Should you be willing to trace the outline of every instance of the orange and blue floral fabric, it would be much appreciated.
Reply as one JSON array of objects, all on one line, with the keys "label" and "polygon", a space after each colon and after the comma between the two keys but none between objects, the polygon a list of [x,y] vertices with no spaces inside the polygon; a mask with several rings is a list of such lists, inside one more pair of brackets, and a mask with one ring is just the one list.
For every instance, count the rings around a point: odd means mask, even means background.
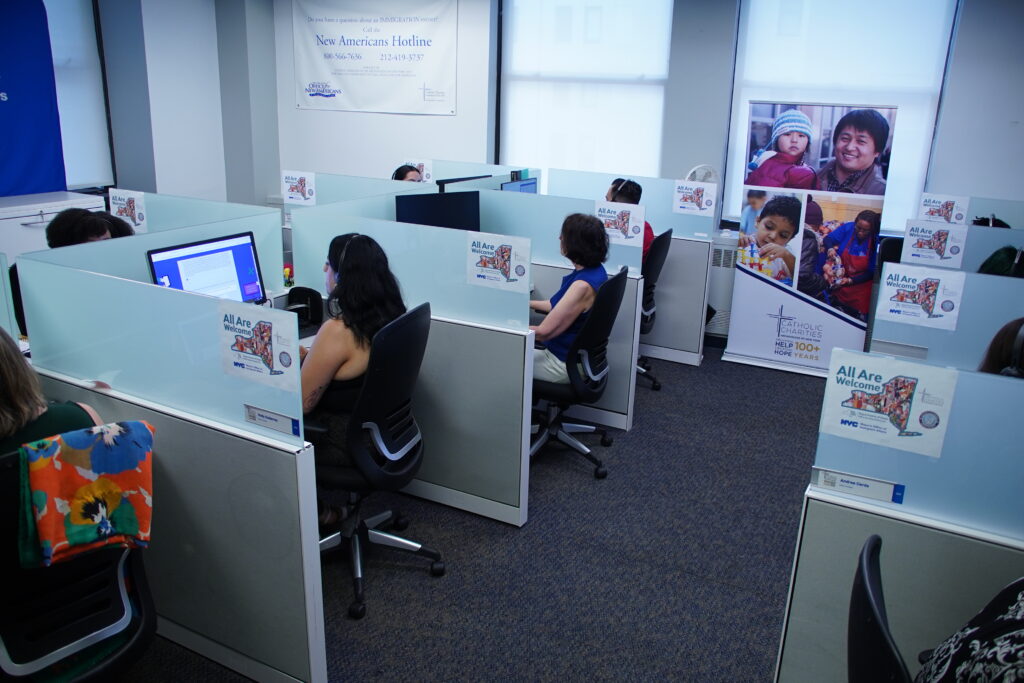
[{"label": "orange and blue floral fabric", "polygon": [[99,547],[115,544],[137,547],[148,546],[151,529],[153,427],[144,421],[127,421],[72,431],[23,445],[20,450],[21,496],[19,527],[19,547],[23,567],[47,566]]}]

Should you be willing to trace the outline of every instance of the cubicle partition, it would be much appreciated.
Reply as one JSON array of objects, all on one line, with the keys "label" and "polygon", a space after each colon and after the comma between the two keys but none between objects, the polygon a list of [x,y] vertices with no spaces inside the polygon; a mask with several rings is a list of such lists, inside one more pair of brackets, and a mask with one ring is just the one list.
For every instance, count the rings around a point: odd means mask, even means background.
[{"label": "cubicle partition", "polygon": [[6,254],[0,252],[0,327],[16,340],[19,336],[19,332],[15,321],[13,309],[13,302],[8,275],[8,265]]},{"label": "cubicle partition", "polygon": [[468,177],[487,175],[491,176],[508,175],[515,171],[526,171],[525,177],[542,179],[542,171],[537,168],[525,168],[521,166],[445,160],[432,160],[432,170],[435,181],[453,178]]},{"label": "cubicle partition", "polygon": [[[827,388],[815,463],[805,501],[776,676],[781,681],[827,681],[846,668],[846,630],[850,591],[860,549],[870,534],[882,536],[881,566],[887,612],[893,636],[912,673],[918,668],[915,654],[935,646],[966,623],[1004,585],[1024,574],[1024,499],[1018,494],[1024,471],[1020,446],[1024,433],[1018,414],[1024,402],[1024,380],[997,375],[947,369],[908,361],[891,361],[899,379],[924,378],[945,372],[956,380],[951,396],[932,385],[912,398],[923,408],[921,423],[907,424],[908,433],[940,426],[931,418],[940,413],[947,421],[945,434],[933,453],[909,450],[900,442],[887,445],[837,435],[826,417],[830,404],[849,400],[856,391],[832,382]],[[878,355],[849,352],[846,360],[856,369],[871,368]],[[843,425],[852,434],[857,433],[859,417],[851,414]],[[909,433],[899,439],[912,440],[919,437]]]},{"label": "cubicle partition", "polygon": [[[964,285],[955,329],[951,330],[875,318],[869,348],[872,352],[925,361],[931,364],[972,370],[978,367],[994,334],[1007,322],[1024,316],[1024,279],[968,272],[964,274]],[[892,265],[885,264],[883,271],[883,279]],[[877,307],[887,306],[888,302],[879,301]]]},{"label": "cubicle partition", "polygon": [[239,340],[228,326],[228,314],[269,324],[274,361],[285,367],[284,346],[298,344],[295,314],[150,285],[146,250],[253,229],[263,263],[280,264],[280,227],[276,212],[22,255],[19,270],[26,315],[31,332],[32,360],[51,399],[86,401],[107,420],[146,419],[155,426],[154,534],[145,559],[163,634],[255,679],[327,680],[313,454],[302,438],[302,406],[297,371],[277,377],[240,370],[227,351]]},{"label": "cubicle partition", "polygon": [[984,261],[995,251],[1006,246],[1010,246],[1020,249],[1024,249],[1024,230],[1014,230],[977,226],[970,226],[968,230],[967,239],[960,269],[972,273],[977,272]]},{"label": "cubicle partition", "polygon": [[529,263],[520,289],[471,285],[469,241],[486,236],[481,233],[406,224],[351,214],[352,206],[346,202],[307,208],[293,215],[293,248],[298,284],[323,291],[323,266],[332,237],[354,231],[371,236],[381,244],[398,279],[408,308],[429,301],[433,318],[428,346],[414,396],[414,411],[424,436],[425,456],[417,477],[405,490],[410,493],[519,526],[527,522],[530,408],[532,401],[532,360],[533,334],[528,328],[528,301]]},{"label": "cubicle partition", "polygon": [[[675,181],[670,179],[629,176],[643,187],[642,204],[645,208],[645,217],[657,234],[671,228],[673,232],[671,248],[657,284],[656,299],[658,306],[656,323],[650,332],[640,337],[640,351],[647,356],[699,366],[702,357],[713,249],[712,240],[716,232],[721,211],[718,205],[706,215],[673,213]],[[582,198],[592,201],[603,200],[614,176],[610,174],[552,169],[547,174],[547,195]]]}]

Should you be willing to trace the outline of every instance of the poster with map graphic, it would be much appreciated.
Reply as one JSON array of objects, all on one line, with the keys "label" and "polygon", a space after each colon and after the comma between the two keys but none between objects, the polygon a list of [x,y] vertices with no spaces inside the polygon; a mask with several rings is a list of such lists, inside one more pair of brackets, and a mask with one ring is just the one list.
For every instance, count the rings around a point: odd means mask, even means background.
[{"label": "poster with map graphic", "polygon": [[595,206],[595,216],[603,223],[610,242],[629,246],[642,247],[645,221],[645,208],[641,205],[602,201],[596,201]]},{"label": "poster with map graphic", "polygon": [[956,370],[927,365],[889,357],[837,349],[832,354],[822,411],[820,431],[837,436],[938,458],[941,454],[947,428],[952,412],[952,403],[958,375]]},{"label": "poster with map graphic", "polygon": [[966,226],[943,225],[938,223],[922,221],[908,221],[903,243],[901,257],[901,263],[957,269],[961,267],[968,231]]},{"label": "poster with map graphic", "polygon": [[672,211],[676,213],[703,215],[713,215],[717,193],[717,184],[713,183],[684,180],[675,180]]},{"label": "poster with map graphic", "polygon": [[284,203],[311,206],[316,206],[316,173],[310,172],[287,170],[282,170],[281,189]]},{"label": "poster with map graphic", "polygon": [[923,193],[918,213],[918,218],[923,221],[935,222],[958,225],[967,225],[967,210],[969,197],[961,196],[940,195],[928,193]]},{"label": "poster with map graphic", "polygon": [[299,386],[299,350],[297,326],[292,314],[249,304],[222,301],[218,307],[221,323],[219,339],[223,366],[225,373],[265,384],[288,391],[297,391]]},{"label": "poster with map graphic", "polygon": [[525,293],[529,293],[530,265],[530,240],[525,238],[467,231],[467,280],[469,284]]},{"label": "poster with map graphic", "polygon": [[961,271],[952,271],[902,264],[886,263],[881,280],[875,315],[876,319],[955,331],[961,305],[965,274]]},{"label": "poster with map graphic", "polygon": [[135,191],[112,188],[109,192],[110,212],[113,215],[126,221],[136,233],[143,233],[148,232],[145,202],[145,193]]}]

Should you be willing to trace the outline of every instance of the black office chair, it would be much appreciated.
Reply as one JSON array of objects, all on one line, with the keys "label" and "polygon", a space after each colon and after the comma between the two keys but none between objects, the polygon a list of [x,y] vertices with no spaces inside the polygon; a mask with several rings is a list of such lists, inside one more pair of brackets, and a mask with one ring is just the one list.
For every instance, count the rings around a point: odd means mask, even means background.
[{"label": "black office chair", "polygon": [[[363,500],[377,490],[393,491],[401,489],[413,479],[420,468],[424,449],[420,430],[411,411],[411,399],[426,347],[431,320],[429,304],[423,304],[396,319],[377,332],[372,341],[368,367],[362,388],[348,424],[346,441],[356,467],[317,465],[317,487],[347,492],[348,517],[339,522],[337,529],[320,539],[321,552],[337,547],[345,537],[350,541],[354,599],[348,610],[349,616],[358,619],[365,615],[363,587],[362,549],[368,543],[387,546],[430,558],[430,574],[441,577],[446,571],[440,553],[420,544],[377,529],[382,524],[392,518],[392,510],[363,519],[361,510]],[[324,427],[307,422],[307,437],[326,434]],[[393,526],[399,531],[408,524],[399,516]]]},{"label": "black office chair", "polygon": [[531,444],[531,458],[552,438],[569,446],[595,465],[594,476],[599,479],[607,477],[607,471],[587,446],[574,437],[573,433],[600,433],[602,446],[608,446],[612,443],[605,431],[594,426],[567,423],[563,421],[563,412],[572,405],[593,403],[600,399],[606,386],[609,367],[607,356],[608,340],[624,294],[627,270],[624,266],[620,272],[607,280],[599,289],[586,320],[568,351],[566,365],[570,382],[566,384],[533,380],[533,398],[548,402],[544,417],[538,427],[537,435]]},{"label": "black office chair", "polygon": [[[653,329],[656,316],[656,304],[654,294],[658,278],[666,260],[671,244],[672,230],[669,229],[655,238],[652,242],[641,270],[644,280],[640,326],[640,334],[647,334]],[[656,391],[660,391],[661,383],[650,373],[650,360],[641,355],[638,359],[636,371],[638,378],[643,378],[651,382],[651,388]]]},{"label": "black office chair", "polygon": [[314,335],[323,321],[324,313],[324,303],[320,293],[311,288],[299,286],[293,286],[288,292],[285,309],[296,312],[298,318],[299,338]]},{"label": "black office chair", "polygon": [[146,578],[141,550],[109,546],[43,568],[21,569],[18,552],[19,456],[14,452],[0,456],[0,573],[4,578],[4,589],[0,591],[0,667],[4,678],[44,676],[76,681],[109,680],[125,670],[143,653],[156,634],[156,614]]},{"label": "black office chair", "polygon": [[879,557],[882,540],[878,535],[872,535],[866,541],[861,551],[851,593],[848,623],[847,646],[847,659],[848,681],[852,683],[872,683],[887,682],[910,683],[911,677],[889,629],[881,581]]},{"label": "black office chair", "polygon": [[22,336],[27,336],[27,330],[21,292],[20,279],[18,275],[17,264],[14,264],[9,267],[9,277],[11,297],[12,301],[15,318],[19,331]]}]

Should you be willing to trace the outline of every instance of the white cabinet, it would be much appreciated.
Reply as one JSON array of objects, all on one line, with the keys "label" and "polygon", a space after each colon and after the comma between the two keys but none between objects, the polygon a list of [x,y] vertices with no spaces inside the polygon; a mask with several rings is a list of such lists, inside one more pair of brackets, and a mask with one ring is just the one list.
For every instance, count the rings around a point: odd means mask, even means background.
[{"label": "white cabinet", "polygon": [[45,230],[50,221],[60,212],[69,208],[82,208],[94,211],[106,210],[104,197],[61,191],[28,195],[0,197],[0,253],[6,253],[8,264],[13,264],[21,253],[47,249]]}]

